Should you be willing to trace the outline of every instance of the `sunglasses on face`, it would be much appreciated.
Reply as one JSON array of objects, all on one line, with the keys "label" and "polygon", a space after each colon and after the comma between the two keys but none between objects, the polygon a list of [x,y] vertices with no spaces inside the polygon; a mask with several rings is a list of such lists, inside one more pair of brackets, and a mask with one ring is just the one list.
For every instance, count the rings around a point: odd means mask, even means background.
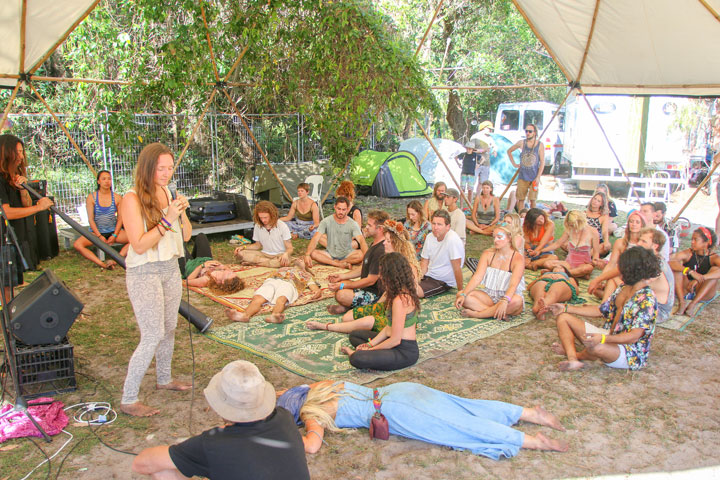
[{"label": "sunglasses on face", "polygon": [[534,130],[530,129],[529,130],[525,130],[525,133],[534,133]]}]

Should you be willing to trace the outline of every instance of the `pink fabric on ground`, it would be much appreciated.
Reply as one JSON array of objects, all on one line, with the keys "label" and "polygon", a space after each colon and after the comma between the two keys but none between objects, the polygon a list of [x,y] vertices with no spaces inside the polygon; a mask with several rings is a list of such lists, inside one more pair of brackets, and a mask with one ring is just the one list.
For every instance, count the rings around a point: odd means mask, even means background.
[{"label": "pink fabric on ground", "polygon": [[[64,404],[49,397],[42,397],[28,401],[28,412],[38,423],[45,431],[50,436],[57,435],[68,423],[68,418],[64,410]],[[42,437],[41,433],[36,428],[23,412],[14,412],[4,417],[0,418],[0,444],[10,439],[32,436],[38,437]],[[0,411],[0,415],[14,408],[10,405],[6,405]],[[41,403],[51,401],[51,404],[33,406],[34,403]]]}]

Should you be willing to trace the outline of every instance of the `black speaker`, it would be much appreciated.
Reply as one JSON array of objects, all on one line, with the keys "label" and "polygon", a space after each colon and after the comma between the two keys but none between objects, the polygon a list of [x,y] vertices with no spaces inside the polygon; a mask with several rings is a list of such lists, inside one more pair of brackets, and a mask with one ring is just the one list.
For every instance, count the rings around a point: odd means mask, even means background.
[{"label": "black speaker", "polygon": [[62,341],[84,306],[79,300],[53,272],[47,269],[38,278],[25,288],[9,303],[10,321],[10,330],[16,338],[26,345],[37,345],[56,344]]}]

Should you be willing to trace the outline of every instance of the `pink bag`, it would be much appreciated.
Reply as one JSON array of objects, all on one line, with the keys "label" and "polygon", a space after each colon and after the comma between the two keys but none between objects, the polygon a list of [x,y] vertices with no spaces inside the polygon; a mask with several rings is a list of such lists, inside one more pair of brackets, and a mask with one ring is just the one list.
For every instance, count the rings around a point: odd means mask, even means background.
[{"label": "pink bag", "polygon": [[389,427],[387,419],[381,412],[381,402],[378,389],[374,389],[373,398],[373,404],[376,411],[371,418],[369,429],[370,438],[385,440],[389,440]]}]

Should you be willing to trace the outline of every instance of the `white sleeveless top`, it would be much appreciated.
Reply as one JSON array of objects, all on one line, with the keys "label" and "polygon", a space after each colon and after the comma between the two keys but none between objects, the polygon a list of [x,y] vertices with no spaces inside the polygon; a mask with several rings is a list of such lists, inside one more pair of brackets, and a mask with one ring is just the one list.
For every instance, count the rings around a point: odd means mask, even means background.
[{"label": "white sleeveless top", "polygon": [[[136,267],[151,262],[165,261],[178,258],[184,255],[183,237],[178,218],[171,224],[175,232],[169,231],[164,231],[164,235],[156,245],[142,254],[138,254],[130,244],[126,259],[126,268]],[[165,187],[163,187],[169,200],[171,198],[169,190]],[[168,207],[162,210],[163,215],[167,215]],[[144,220],[144,231],[147,232],[147,226]],[[133,188],[128,191],[136,193]]]}]

